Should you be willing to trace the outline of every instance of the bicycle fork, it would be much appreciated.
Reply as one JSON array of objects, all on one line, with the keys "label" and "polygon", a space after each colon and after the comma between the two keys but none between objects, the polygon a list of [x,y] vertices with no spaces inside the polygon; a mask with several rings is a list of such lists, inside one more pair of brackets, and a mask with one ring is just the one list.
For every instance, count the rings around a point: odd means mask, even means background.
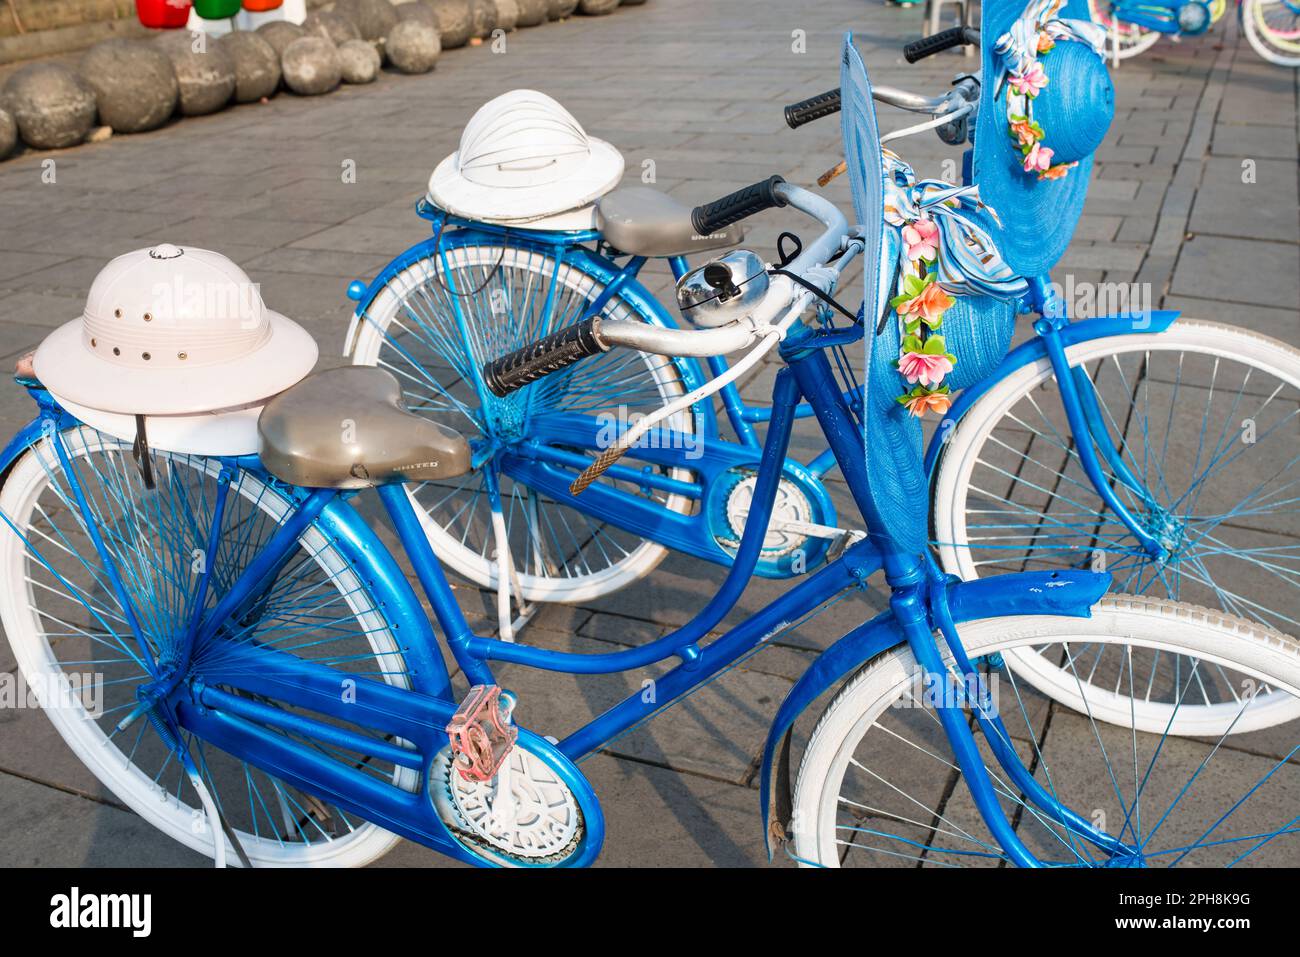
[{"label": "bicycle fork", "polygon": [[[1000,805],[990,770],[981,754],[963,705],[968,703],[998,765],[1019,794],[1067,832],[1112,856],[1131,857],[1135,850],[1098,828],[1059,801],[1036,780],[1012,747],[1010,735],[998,715],[991,715],[982,701],[972,701],[962,692],[948,694],[955,679],[945,664],[933,631],[940,631],[963,677],[977,674],[961,643],[948,609],[946,590],[951,579],[940,578],[932,572],[918,583],[893,588],[890,605],[901,632],[924,674],[942,676],[944,692],[934,706],[964,780],[991,835],[1018,867],[1039,867],[1044,865],[1026,848]],[[957,688],[969,687],[964,681]]]},{"label": "bicycle fork", "polygon": [[1114,486],[1104,472],[1098,454],[1098,448],[1114,472],[1116,479],[1150,506],[1154,504],[1143,483],[1134,475],[1112,443],[1085,370],[1071,368],[1061,338],[1059,325],[1047,317],[1035,322],[1035,330],[1042,340],[1056,379],[1080,464],[1092,485],[1105,504],[1137,540],[1143,549],[1154,561],[1159,562],[1168,557],[1167,549],[1142,525],[1140,520],[1120,498]]}]

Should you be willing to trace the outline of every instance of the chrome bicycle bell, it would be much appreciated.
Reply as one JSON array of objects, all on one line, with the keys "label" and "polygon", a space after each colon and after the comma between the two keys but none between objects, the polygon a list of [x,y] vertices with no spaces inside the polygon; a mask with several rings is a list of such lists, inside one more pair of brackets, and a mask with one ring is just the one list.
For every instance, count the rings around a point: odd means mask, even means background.
[{"label": "chrome bicycle bell", "polygon": [[694,325],[704,328],[720,327],[747,316],[765,295],[769,286],[769,277],[762,259],[752,251],[741,249],[726,253],[685,274],[676,285],[676,300],[682,315]]}]

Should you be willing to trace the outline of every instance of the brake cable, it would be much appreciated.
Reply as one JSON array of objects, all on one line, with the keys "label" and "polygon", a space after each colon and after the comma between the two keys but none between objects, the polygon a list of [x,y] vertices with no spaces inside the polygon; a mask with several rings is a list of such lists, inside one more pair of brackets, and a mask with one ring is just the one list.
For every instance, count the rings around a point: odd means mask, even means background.
[{"label": "brake cable", "polygon": [[[768,270],[772,274],[785,276],[806,289],[823,301],[837,310],[855,324],[860,323],[859,316],[847,309],[827,293],[795,273],[784,268],[802,252],[803,246],[802,242],[796,234],[786,231],[777,236],[777,253],[780,260],[778,266]],[[788,254],[783,246],[786,240],[793,242],[795,249]]]}]

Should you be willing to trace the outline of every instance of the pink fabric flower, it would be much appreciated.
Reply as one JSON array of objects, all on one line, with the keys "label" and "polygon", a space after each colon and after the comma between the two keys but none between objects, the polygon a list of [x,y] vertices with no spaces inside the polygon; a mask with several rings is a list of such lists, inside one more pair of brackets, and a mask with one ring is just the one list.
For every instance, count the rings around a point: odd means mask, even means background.
[{"label": "pink fabric flower", "polygon": [[949,295],[936,283],[931,282],[927,284],[919,294],[897,305],[897,312],[902,318],[913,317],[919,318],[932,327],[954,303],[954,299]]},{"label": "pink fabric flower", "polygon": [[1035,97],[1039,91],[1048,84],[1048,79],[1040,63],[1035,60],[1023,75],[1018,76],[1014,75],[1010,76],[1008,82],[1019,94],[1031,97]]},{"label": "pink fabric flower", "polygon": [[937,253],[938,233],[938,225],[927,218],[922,217],[904,227],[902,234],[907,258],[912,261],[934,259]]},{"label": "pink fabric flower", "polygon": [[900,357],[898,368],[909,384],[919,384],[923,386],[937,386],[948,373],[952,371],[953,365],[946,355],[917,352],[907,352]]},{"label": "pink fabric flower", "polygon": [[929,412],[933,411],[941,415],[946,413],[951,406],[951,396],[944,393],[924,393],[919,395],[909,396],[904,404],[913,417],[922,418]]},{"label": "pink fabric flower", "polygon": [[1054,151],[1036,142],[1025,156],[1023,169],[1027,172],[1044,171],[1049,169]]}]

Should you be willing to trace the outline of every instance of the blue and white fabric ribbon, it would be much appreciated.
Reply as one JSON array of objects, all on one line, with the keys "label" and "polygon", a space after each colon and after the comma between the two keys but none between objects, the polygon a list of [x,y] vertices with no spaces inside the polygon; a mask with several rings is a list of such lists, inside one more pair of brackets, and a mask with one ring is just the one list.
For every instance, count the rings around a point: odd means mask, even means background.
[{"label": "blue and white fabric ribbon", "polygon": [[[982,212],[1000,223],[994,210],[980,201],[977,186],[954,186],[939,180],[918,180],[910,166],[888,150],[884,150],[884,219],[898,230],[924,217],[938,226],[936,268],[936,281],[948,292],[955,295],[985,295],[1004,300],[1022,297],[1027,291],[1027,282],[1004,261],[989,233],[975,215]],[[900,265],[906,273],[908,264],[905,243],[899,242]]]}]

